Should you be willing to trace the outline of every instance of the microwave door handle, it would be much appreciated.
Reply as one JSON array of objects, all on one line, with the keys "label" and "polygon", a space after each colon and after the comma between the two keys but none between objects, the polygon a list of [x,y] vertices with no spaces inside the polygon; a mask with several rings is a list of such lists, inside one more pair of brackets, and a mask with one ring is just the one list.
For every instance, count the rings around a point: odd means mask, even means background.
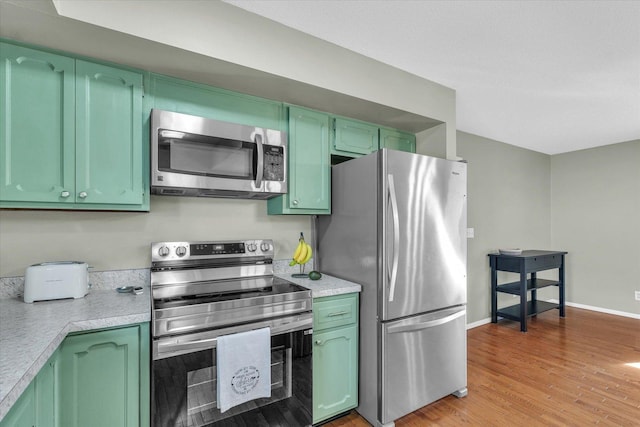
[{"label": "microwave door handle", "polygon": [[254,139],[256,145],[257,153],[256,171],[255,176],[256,176],[255,183],[256,188],[260,189],[262,185],[263,176],[264,170],[264,159],[263,148],[262,135],[256,132]]}]

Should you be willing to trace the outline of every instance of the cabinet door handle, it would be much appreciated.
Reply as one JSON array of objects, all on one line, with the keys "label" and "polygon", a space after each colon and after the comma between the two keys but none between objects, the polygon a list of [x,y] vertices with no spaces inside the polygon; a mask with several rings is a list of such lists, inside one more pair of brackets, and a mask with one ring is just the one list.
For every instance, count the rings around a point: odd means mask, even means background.
[{"label": "cabinet door handle", "polygon": [[68,198],[70,196],[70,192],[65,190],[61,192],[60,197],[64,198]]},{"label": "cabinet door handle", "polygon": [[340,316],[347,314],[349,314],[349,311],[341,311],[339,312],[331,313],[327,315],[327,317],[331,317]]},{"label": "cabinet door handle", "polygon": [[82,199],[86,198],[88,194],[86,193],[88,192],[83,191],[81,192],[80,192],[78,196]]},{"label": "cabinet door handle", "polygon": [[323,343],[323,341],[321,340],[316,340],[315,343],[317,345],[322,345]]},{"label": "cabinet door handle", "polygon": [[297,206],[298,204],[299,203],[297,199],[296,199],[292,201],[292,203],[295,207],[296,204]]}]

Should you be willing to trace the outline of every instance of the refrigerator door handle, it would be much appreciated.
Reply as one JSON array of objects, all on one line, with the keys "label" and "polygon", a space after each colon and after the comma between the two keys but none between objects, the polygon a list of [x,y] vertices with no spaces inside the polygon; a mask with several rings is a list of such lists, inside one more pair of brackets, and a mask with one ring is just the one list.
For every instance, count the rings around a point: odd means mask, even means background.
[{"label": "refrigerator door handle", "polygon": [[387,333],[396,333],[409,332],[427,329],[432,327],[439,326],[452,321],[466,314],[466,310],[462,310],[460,311],[445,317],[438,319],[413,324],[405,325],[392,326],[387,329]]},{"label": "refrigerator door handle", "polygon": [[393,175],[388,173],[388,191],[389,201],[391,205],[393,225],[393,238],[392,265],[390,269],[387,264],[387,270],[389,278],[389,296],[388,301],[393,302],[397,277],[399,257],[400,236],[399,213]]}]

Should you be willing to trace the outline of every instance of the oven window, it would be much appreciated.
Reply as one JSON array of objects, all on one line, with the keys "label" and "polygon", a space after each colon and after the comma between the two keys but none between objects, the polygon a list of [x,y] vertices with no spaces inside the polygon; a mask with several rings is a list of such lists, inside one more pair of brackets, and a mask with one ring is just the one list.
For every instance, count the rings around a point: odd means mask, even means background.
[{"label": "oven window", "polygon": [[179,139],[159,137],[158,142],[158,167],[160,171],[206,176],[239,179],[255,180],[255,161],[254,157],[255,147],[254,143],[186,133],[182,133],[183,137]]},{"label": "oven window", "polygon": [[267,399],[257,399],[234,407],[222,414],[216,407],[216,349],[206,350],[154,361],[153,376],[154,426],[172,427],[231,426],[262,425],[266,421],[268,425],[297,426],[311,425],[312,397],[312,372],[311,335],[305,335],[301,331],[271,337],[271,365],[272,397]]}]

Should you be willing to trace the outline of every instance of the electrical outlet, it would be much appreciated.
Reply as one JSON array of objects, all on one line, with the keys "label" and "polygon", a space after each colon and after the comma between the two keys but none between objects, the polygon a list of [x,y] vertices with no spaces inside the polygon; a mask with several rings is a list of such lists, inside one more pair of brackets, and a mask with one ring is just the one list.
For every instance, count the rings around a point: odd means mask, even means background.
[{"label": "electrical outlet", "polygon": [[635,291],[635,300],[640,301],[640,291]]}]

